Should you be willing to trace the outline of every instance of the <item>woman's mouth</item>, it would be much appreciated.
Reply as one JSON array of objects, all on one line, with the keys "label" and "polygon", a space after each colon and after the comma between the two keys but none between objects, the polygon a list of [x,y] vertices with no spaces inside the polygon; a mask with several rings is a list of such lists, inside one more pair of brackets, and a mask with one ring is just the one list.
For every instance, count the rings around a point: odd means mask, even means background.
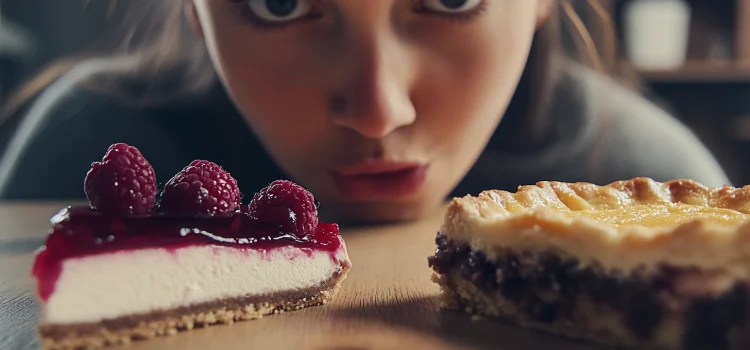
[{"label": "woman's mouth", "polygon": [[428,165],[422,163],[412,162],[367,161],[337,168],[332,173],[334,182],[343,195],[355,200],[381,200],[402,198],[413,194],[420,190],[426,179]]}]

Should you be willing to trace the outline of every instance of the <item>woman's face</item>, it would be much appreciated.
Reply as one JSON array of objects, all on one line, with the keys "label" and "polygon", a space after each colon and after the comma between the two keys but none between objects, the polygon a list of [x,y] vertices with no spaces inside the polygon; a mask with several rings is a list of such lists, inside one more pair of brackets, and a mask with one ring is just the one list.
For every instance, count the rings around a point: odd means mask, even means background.
[{"label": "woman's face", "polygon": [[310,189],[323,204],[322,210],[337,213],[339,220],[387,221],[416,219],[438,206],[478,158],[500,120],[514,92],[526,62],[535,30],[552,0],[195,0],[191,18],[204,38],[218,74],[235,103],[270,154],[291,177]]}]

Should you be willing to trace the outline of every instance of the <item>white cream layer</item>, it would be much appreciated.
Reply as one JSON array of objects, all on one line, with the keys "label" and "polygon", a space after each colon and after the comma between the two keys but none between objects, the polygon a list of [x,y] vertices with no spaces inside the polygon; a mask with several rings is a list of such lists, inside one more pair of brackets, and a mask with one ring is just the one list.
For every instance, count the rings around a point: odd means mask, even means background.
[{"label": "white cream layer", "polygon": [[228,298],[256,295],[314,287],[340,272],[343,266],[351,265],[344,245],[332,257],[330,252],[314,251],[310,255],[298,248],[290,247],[277,248],[269,251],[216,246],[196,246],[170,250],[160,248],[118,252],[65,260],[54,292],[46,302],[44,322],[60,324],[97,322],[126,315],[140,314]]}]

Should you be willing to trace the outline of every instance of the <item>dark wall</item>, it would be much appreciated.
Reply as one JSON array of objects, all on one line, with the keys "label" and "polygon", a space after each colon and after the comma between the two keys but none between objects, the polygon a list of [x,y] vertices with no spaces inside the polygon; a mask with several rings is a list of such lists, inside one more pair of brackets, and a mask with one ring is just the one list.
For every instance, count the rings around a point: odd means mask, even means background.
[{"label": "dark wall", "polygon": [[[27,38],[26,42],[32,51],[0,53],[3,57],[1,81],[3,91],[7,92],[37,72],[46,64],[54,60],[89,48],[104,36],[109,34],[114,27],[111,19],[116,18],[109,10],[113,0],[6,0],[2,2],[2,19],[0,23],[6,23],[0,27],[0,33],[16,36],[22,35]],[[4,27],[10,28],[4,31]]]}]

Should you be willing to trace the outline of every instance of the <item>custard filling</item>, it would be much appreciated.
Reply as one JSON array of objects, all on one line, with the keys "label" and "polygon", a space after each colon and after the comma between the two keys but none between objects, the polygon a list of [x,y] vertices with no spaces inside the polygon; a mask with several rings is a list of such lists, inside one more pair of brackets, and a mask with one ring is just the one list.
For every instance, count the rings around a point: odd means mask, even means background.
[{"label": "custard filling", "polygon": [[672,203],[665,205],[641,205],[610,209],[599,208],[576,211],[562,211],[558,213],[572,219],[584,217],[618,227],[635,225],[649,227],[675,227],[691,221],[698,220],[717,225],[737,225],[749,220],[750,215],[728,209],[692,205],[681,203]]}]

